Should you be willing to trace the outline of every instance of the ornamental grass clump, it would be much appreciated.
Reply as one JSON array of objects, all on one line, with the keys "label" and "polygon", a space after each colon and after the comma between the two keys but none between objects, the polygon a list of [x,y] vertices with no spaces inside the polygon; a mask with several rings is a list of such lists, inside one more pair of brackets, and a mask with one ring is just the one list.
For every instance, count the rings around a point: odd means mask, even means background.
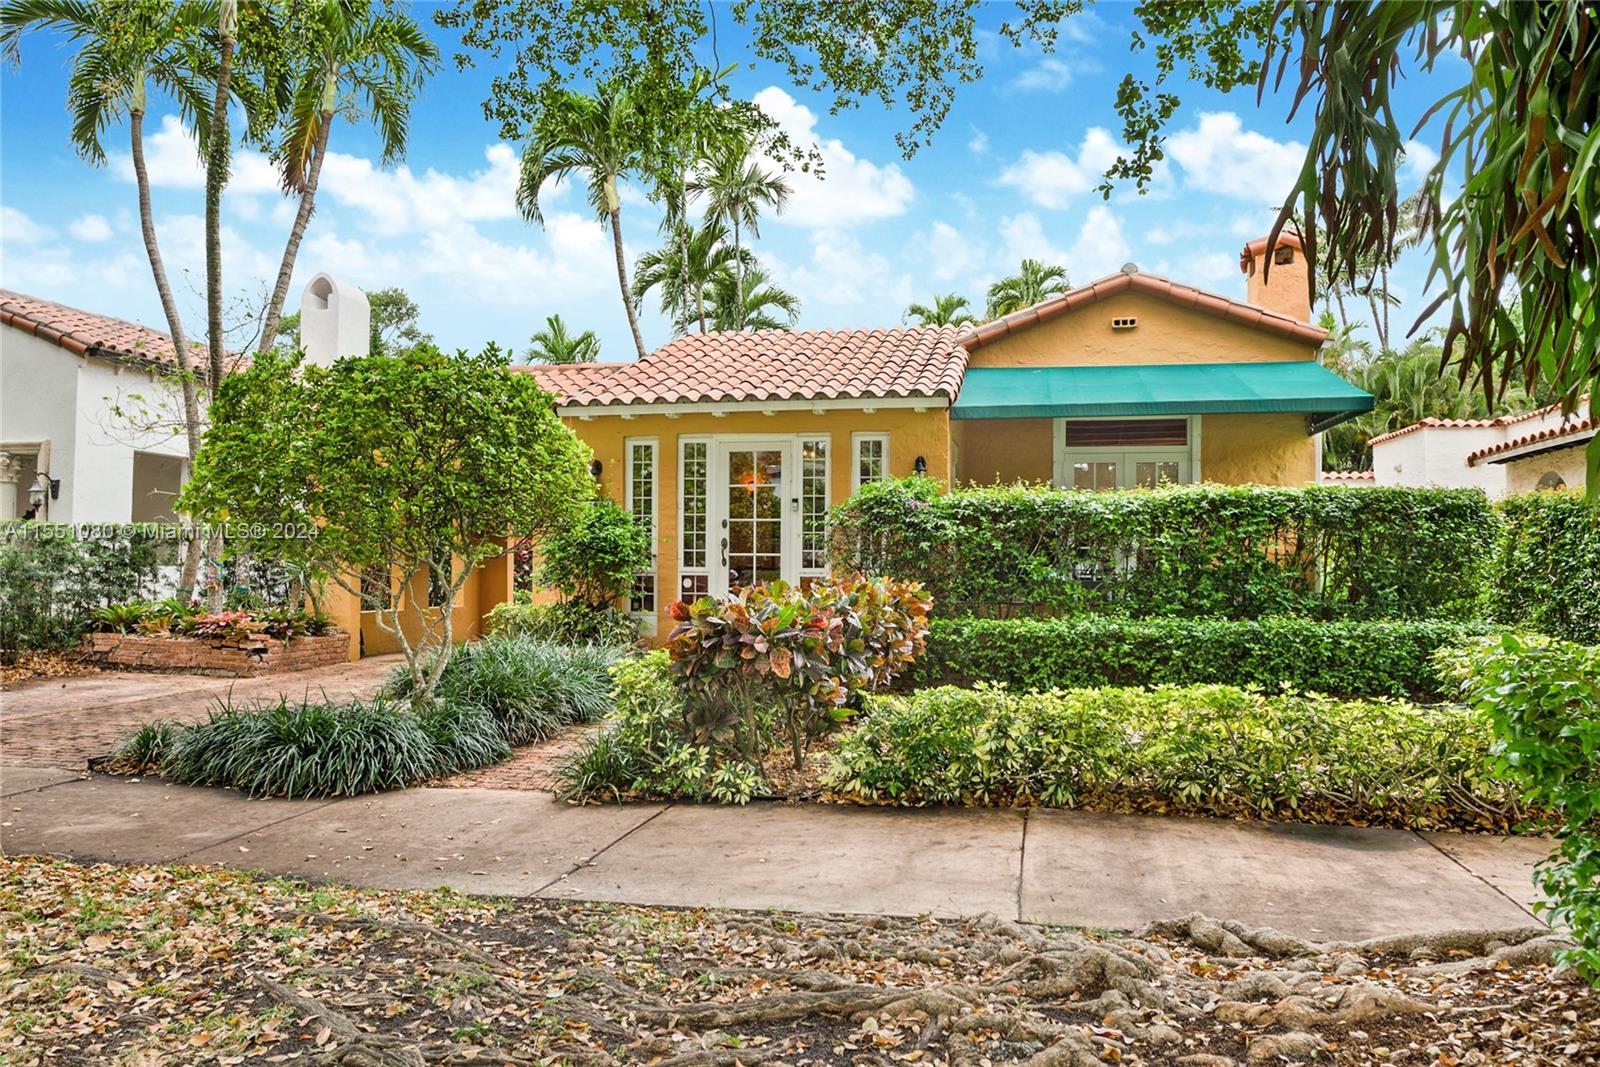
[{"label": "ornamental grass clump", "polygon": [[934,689],[875,699],[856,728],[841,736],[824,775],[825,785],[836,797],[865,803],[1002,805],[1025,804],[1113,811],[1177,812],[1329,823],[1505,830],[1524,820],[1533,809],[1490,770],[1491,732],[1485,716],[1458,704],[1430,707],[1389,700],[1342,701],[1316,695],[1208,686],[1092,689],[1019,693],[997,686]]},{"label": "ornamental grass clump", "polygon": [[180,731],[160,769],[164,777],[181,784],[222,786],[240,789],[252,797],[275,796],[306,798],[352,796],[417,784],[436,775],[436,745],[415,714],[381,701],[342,704],[310,701],[291,703],[286,699],[274,708],[237,708],[225,703],[206,721]]},{"label": "ornamental grass clump", "polygon": [[435,748],[434,774],[438,776],[452,775],[501,762],[510,757],[511,752],[494,717],[485,709],[472,705],[437,703],[417,713],[417,721]]}]

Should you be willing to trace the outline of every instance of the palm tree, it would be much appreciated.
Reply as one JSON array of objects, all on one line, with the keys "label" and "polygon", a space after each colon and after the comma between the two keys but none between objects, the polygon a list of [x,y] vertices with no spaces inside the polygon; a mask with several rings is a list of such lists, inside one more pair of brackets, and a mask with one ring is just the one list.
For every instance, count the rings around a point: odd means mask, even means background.
[{"label": "palm tree", "polygon": [[1022,260],[1017,274],[1000,279],[988,289],[986,318],[993,319],[1027,307],[1069,290],[1071,284],[1065,266],[1044,264],[1028,257]]},{"label": "palm tree", "polygon": [[936,294],[932,307],[918,303],[910,305],[906,310],[904,318],[915,318],[920,326],[960,326],[976,324],[979,320],[969,311],[970,303],[968,299],[955,293]]},{"label": "palm tree", "polygon": [[299,247],[314,209],[319,179],[329,140],[331,125],[343,94],[364,97],[366,114],[377,127],[382,141],[382,163],[392,162],[404,155],[408,134],[409,104],[425,77],[438,69],[439,49],[414,20],[390,8],[373,6],[364,0],[324,0],[311,9],[304,33],[310,43],[309,52],[296,75],[286,127],[276,155],[285,192],[299,195],[298,211],[286,242],[276,282],[268,304],[258,347],[264,351],[276,342],[278,323],[288,291]]},{"label": "palm tree", "polygon": [[[20,61],[20,36],[32,29],[54,29],[79,46],[68,81],[68,110],[72,118],[71,139],[77,153],[93,165],[103,165],[107,158],[101,134],[122,116],[127,119],[143,241],[179,367],[187,450],[191,463],[199,450],[201,429],[199,379],[157,239],[142,133],[152,87],[173,98],[181,117],[201,145],[209,143],[208,57],[200,39],[201,29],[217,21],[216,3],[188,2],[171,7],[155,4],[115,5],[74,0],[12,0],[0,6],[0,49],[11,63]],[[197,542],[187,544],[179,585],[192,589],[201,559]]]},{"label": "palm tree", "polygon": [[620,291],[639,358],[646,353],[628,280],[620,219],[619,181],[639,167],[644,142],[639,116],[626,90],[603,85],[593,97],[567,89],[536,117],[533,136],[523,153],[517,199],[519,208],[526,219],[543,225],[539,196],[547,181],[576,174],[585,182],[590,202],[601,220],[609,219]]},{"label": "palm tree", "polygon": [[708,326],[705,298],[707,288],[720,271],[733,271],[736,262],[743,266],[753,266],[753,257],[748,250],[739,250],[726,243],[728,232],[720,223],[708,221],[697,227],[679,226],[666,247],[645,253],[635,262],[632,290],[635,301],[640,303],[652,289],[660,289],[660,307],[663,314],[672,317],[676,333],[687,333],[691,321],[696,321],[700,332],[706,332]]},{"label": "palm tree", "polygon": [[[742,233],[747,229],[751,237],[759,237],[759,220],[764,208],[780,214],[786,205],[791,189],[782,177],[768,173],[753,156],[751,140],[741,134],[727,137],[713,150],[702,172],[691,184],[690,188],[708,195],[707,218],[725,223],[731,231],[735,253],[734,273],[742,279],[744,272]],[[734,329],[743,329],[744,323],[740,322]],[[741,279],[739,289],[745,289]]]},{"label": "palm tree", "polygon": [[597,361],[600,354],[600,342],[594,331],[586,331],[576,335],[570,334],[560,315],[556,314],[546,318],[546,328],[535,332],[531,337],[526,357],[529,361],[547,364],[567,364]]},{"label": "palm tree", "polygon": [[717,331],[776,330],[792,328],[798,320],[801,308],[798,297],[772,284],[766,271],[757,264],[753,264],[737,273],[726,267],[716,272],[707,288],[706,297],[712,328]]}]

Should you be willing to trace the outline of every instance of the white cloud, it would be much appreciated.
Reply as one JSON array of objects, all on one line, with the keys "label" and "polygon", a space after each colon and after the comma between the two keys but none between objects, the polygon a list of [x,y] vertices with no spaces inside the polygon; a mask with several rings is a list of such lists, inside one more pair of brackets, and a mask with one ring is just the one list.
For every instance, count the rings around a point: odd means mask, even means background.
[{"label": "white cloud", "polygon": [[[425,232],[456,223],[508,220],[517,217],[515,197],[519,171],[518,155],[510,145],[499,143],[488,146],[483,153],[488,166],[461,177],[430,168],[418,175],[405,165],[392,170],[381,169],[369,159],[330,151],[319,181],[319,203],[323,197],[365,213],[377,231],[388,234]],[[546,210],[561,199],[563,189],[558,186],[547,191],[541,201]]]},{"label": "white cloud", "polygon": [[[147,135],[144,142],[146,171],[152,188],[203,189],[205,182],[205,172],[194,139],[175,115],[164,115],[161,120],[159,129]],[[228,192],[232,194],[254,195],[275,192],[280,188],[277,172],[265,155],[252,149],[237,149],[230,162]],[[113,152],[109,154],[113,169],[125,181],[134,182],[135,176],[131,155]]]},{"label": "white cloud", "polygon": [[985,256],[982,246],[968,238],[954,226],[942,220],[935,220],[926,233],[920,235],[913,245],[917,250],[918,266],[924,267],[935,280],[947,284],[969,274],[975,265],[980,264]]},{"label": "white cloud", "polygon": [[785,212],[778,216],[780,221],[807,227],[827,228],[902,215],[916,197],[913,184],[895,163],[880,165],[854,155],[839,139],[817,136],[815,114],[779,87],[771,86],[755,94],[754,102],[799,146],[815,143],[822,160],[824,175],[820,178],[814,174],[791,171],[785,176],[792,190]]},{"label": "white cloud", "polygon": [[1439,161],[1439,154],[1433,147],[1414,139],[1407,141],[1404,147],[1404,156],[1403,171],[1406,178],[1414,183],[1420,184],[1428,173]]},{"label": "white cloud", "polygon": [[1043,59],[1035,65],[1022,73],[1010,82],[1013,88],[1025,91],[1057,92],[1067,87],[1073,79],[1073,70],[1065,61],[1057,57],[1051,56]]},{"label": "white cloud", "polygon": [[[866,249],[854,234],[842,229],[818,229],[810,235],[810,258],[796,265],[778,259],[769,264],[778,282],[801,298],[803,312],[809,322],[841,326],[858,326],[865,322],[877,324],[893,321],[913,297],[910,275],[896,271],[884,255]],[[831,310],[843,313],[830,316]]]},{"label": "white cloud", "polygon": [[1118,156],[1120,148],[1104,128],[1095,127],[1086,131],[1075,158],[1061,152],[1025,150],[1015,163],[1006,168],[999,177],[999,183],[1015,188],[1039,206],[1056,209],[1067,207],[1074,198],[1097,187],[1105,171]]},{"label": "white cloud", "polygon": [[54,229],[36,221],[20,210],[4,204],[0,209],[0,241],[10,244],[27,245],[45,242],[54,236]]},{"label": "white cloud", "polygon": [[1040,219],[1032,211],[1001,218],[998,230],[1003,246],[996,266],[1002,272],[1011,273],[1022,259],[1031,258],[1047,263],[1068,264],[1068,252],[1052,243],[1045,233]]},{"label": "white cloud", "polygon": [[1182,168],[1187,186],[1224,196],[1278,205],[1289,194],[1305,158],[1306,146],[1298,142],[1281,142],[1245,129],[1238,115],[1231,112],[1202,112],[1194,127],[1169,137],[1166,154]]},{"label": "white cloud", "polygon": [[1064,260],[1074,284],[1083,284],[1094,279],[1114,273],[1131,257],[1131,248],[1125,236],[1119,219],[1110,207],[1104,204],[1097,204],[1089,209],[1078,235],[1070,247]]},{"label": "white cloud", "polygon": [[987,154],[989,147],[989,137],[985,131],[973,126],[971,136],[967,143],[967,147],[973,154],[982,156]]},{"label": "white cloud", "polygon": [[81,241],[93,243],[107,241],[112,235],[111,226],[104,216],[90,213],[80,217],[69,224],[68,229],[72,236]]}]

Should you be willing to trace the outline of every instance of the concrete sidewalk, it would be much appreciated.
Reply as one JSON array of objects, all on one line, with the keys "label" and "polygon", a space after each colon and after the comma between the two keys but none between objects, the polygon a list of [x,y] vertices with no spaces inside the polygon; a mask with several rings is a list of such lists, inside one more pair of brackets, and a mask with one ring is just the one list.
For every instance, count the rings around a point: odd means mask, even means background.
[{"label": "concrete sidewalk", "polygon": [[1194,910],[1326,940],[1474,926],[1513,927],[1531,921],[1531,867],[1549,848],[1548,840],[1033,810],[902,810],[756,804],[743,808],[670,803],[574,808],[543,794],[482,789],[417,789],[341,801],[249,801],[235,793],[29,767],[0,766],[0,849],[7,853],[52,853],[92,861],[213,863],[286,875],[395,888],[453,887],[470,892],[687,906],[769,907],[824,912],[965,915],[987,912],[1028,921],[1123,929]]}]

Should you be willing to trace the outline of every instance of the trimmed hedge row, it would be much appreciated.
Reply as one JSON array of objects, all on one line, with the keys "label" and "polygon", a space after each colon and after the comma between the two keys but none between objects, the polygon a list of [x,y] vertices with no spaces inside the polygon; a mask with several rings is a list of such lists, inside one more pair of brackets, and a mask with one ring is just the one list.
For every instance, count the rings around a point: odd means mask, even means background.
[{"label": "trimmed hedge row", "polygon": [[1433,660],[1436,650],[1485,631],[1481,626],[1448,622],[1327,622],[1287,617],[1254,620],[1077,618],[996,620],[971,618],[933,620],[926,650],[917,662],[914,677],[918,685],[1000,682],[1020,689],[1048,690],[1098,686],[1144,686],[1212,683],[1357,696],[1391,696],[1433,701],[1454,688],[1440,673]]},{"label": "trimmed hedge row", "polygon": [[1263,694],[1226,686],[1086,689],[1029,694],[983,685],[973,689],[941,688],[872,700],[860,725],[839,736],[824,783],[836,799],[883,804],[1039,805],[1109,811],[1173,812],[1423,828],[1451,826],[1504,831],[1534,813],[1512,784],[1496,778],[1489,761],[1494,738],[1486,716],[1460,705],[1429,707],[1391,701],[1346,701],[1295,693]]},{"label": "trimmed hedge row", "polygon": [[831,513],[833,567],[836,573],[888,574],[925,583],[941,616],[1111,615],[1246,618],[1285,615],[1322,619],[1474,618],[1498,520],[1485,497],[1476,490],[1323,487],[1285,488],[1201,485],[1106,493],[1060,491],[1039,485],[970,488],[941,493],[937,480],[915,478],[867,485]]},{"label": "trimmed hedge row", "polygon": [[1600,644],[1600,510],[1590,506],[1576,492],[1539,492],[1510,497],[1498,505],[1503,527],[1495,549],[1488,591],[1488,613],[1498,621],[1583,644]]}]

